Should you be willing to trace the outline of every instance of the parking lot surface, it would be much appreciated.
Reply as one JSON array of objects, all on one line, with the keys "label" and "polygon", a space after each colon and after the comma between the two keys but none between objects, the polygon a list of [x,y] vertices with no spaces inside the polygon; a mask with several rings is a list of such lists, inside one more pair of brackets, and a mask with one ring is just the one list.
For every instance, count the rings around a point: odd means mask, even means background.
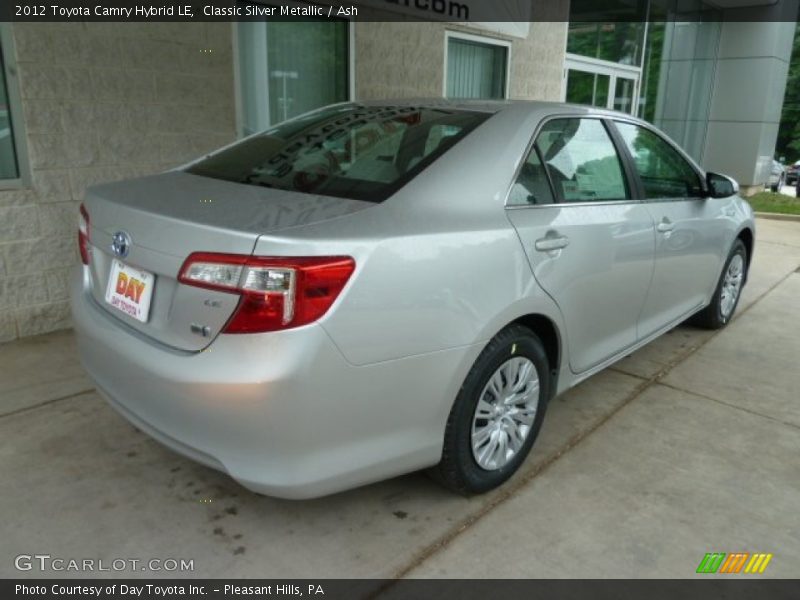
[{"label": "parking lot surface", "polygon": [[754,264],[734,321],[718,333],[681,326],[552,402],[540,438],[522,469],[506,486],[487,495],[465,498],[447,492],[419,473],[312,501],[277,500],[250,493],[225,476],[173,454],[130,426],[98,397],[78,363],[71,331],[20,340],[0,346],[0,472],[3,481],[0,576],[86,576],[79,572],[17,572],[13,563],[18,554],[43,554],[70,559],[192,559],[194,572],[106,572],[102,576],[318,578],[467,577],[649,577],[682,578],[692,576],[706,552],[768,552],[774,555],[763,576],[797,577],[800,552],[800,520],[796,517],[800,492],[800,222],[759,220]]}]

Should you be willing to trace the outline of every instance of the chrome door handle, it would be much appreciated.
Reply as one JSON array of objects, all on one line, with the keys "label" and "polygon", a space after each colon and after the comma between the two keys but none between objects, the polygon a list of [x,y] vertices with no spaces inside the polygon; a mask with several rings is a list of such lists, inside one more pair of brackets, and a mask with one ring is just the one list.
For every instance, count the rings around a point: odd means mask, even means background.
[{"label": "chrome door handle", "polygon": [[534,246],[537,251],[548,252],[565,248],[569,245],[569,239],[564,236],[560,236],[556,237],[546,237],[536,240]]},{"label": "chrome door handle", "polygon": [[665,218],[656,226],[657,231],[663,233],[671,232],[674,228],[674,223]]}]

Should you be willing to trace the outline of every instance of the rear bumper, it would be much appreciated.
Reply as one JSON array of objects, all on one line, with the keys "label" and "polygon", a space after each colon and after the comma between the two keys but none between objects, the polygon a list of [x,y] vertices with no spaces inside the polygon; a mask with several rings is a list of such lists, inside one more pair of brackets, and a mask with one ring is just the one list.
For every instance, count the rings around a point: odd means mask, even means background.
[{"label": "rear bumper", "polygon": [[71,304],[81,361],[100,391],[113,407],[139,428],[172,449],[210,467],[225,471],[246,487],[262,494],[290,498],[306,498],[324,495],[435,464],[439,460],[445,421],[464,371],[480,352],[480,345],[358,367],[348,364],[322,327],[317,324],[283,332],[245,335],[220,335],[204,352],[192,353],[176,351],[150,341],[108,314],[86,291],[85,269],[78,267],[73,277]]}]

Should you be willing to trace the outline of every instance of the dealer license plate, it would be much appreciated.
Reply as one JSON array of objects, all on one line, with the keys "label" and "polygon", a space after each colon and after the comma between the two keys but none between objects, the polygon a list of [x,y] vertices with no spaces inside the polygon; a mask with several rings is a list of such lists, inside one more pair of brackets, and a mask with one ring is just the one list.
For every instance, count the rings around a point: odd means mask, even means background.
[{"label": "dealer license plate", "polygon": [[112,264],[110,275],[104,300],[113,307],[141,322],[147,322],[153,290],[155,278],[153,274],[127,265],[115,259]]}]

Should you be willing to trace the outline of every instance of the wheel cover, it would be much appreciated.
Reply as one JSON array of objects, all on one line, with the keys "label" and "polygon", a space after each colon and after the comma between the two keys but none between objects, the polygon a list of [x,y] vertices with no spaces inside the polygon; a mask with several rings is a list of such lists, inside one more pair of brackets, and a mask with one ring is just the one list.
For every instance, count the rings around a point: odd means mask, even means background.
[{"label": "wheel cover", "polygon": [[513,357],[502,364],[489,379],[479,397],[472,423],[471,442],[473,456],[478,465],[485,470],[496,470],[503,467],[518,454],[531,432],[538,408],[540,395],[540,385],[538,373],[533,362],[525,357]]},{"label": "wheel cover", "polygon": [[724,275],[720,297],[720,314],[726,320],[730,317],[735,306],[741,290],[744,271],[744,261],[741,254],[735,254],[732,258]]}]

